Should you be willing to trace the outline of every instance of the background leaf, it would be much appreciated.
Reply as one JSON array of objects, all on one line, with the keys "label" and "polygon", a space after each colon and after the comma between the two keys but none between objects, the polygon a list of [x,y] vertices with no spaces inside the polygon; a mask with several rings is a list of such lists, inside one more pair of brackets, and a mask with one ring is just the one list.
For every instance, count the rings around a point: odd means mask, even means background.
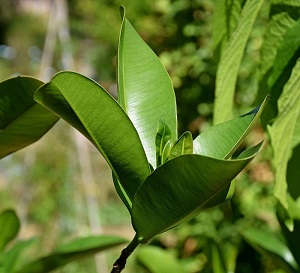
[{"label": "background leaf", "polygon": [[164,250],[158,247],[152,246],[142,246],[137,252],[137,261],[151,273],[185,273],[187,272],[176,258],[166,250]]},{"label": "background leaf", "polygon": [[287,166],[292,150],[292,146],[293,136],[296,130],[297,120],[299,119],[300,111],[300,61],[299,59],[296,65],[289,80],[285,86],[282,94],[278,101],[278,109],[279,111],[278,116],[272,126],[268,127],[274,154],[273,160],[273,164],[276,173],[275,180],[276,178],[275,191],[275,195],[284,207],[287,208],[287,202],[286,197],[287,185],[286,176]]},{"label": "background leaf", "polygon": [[254,248],[263,255],[265,255],[271,259],[275,263],[282,268],[287,272],[294,273],[299,272],[294,268],[295,262],[293,256],[288,247],[269,232],[265,232],[257,229],[252,228],[248,228],[241,232],[245,240]]},{"label": "background leaf", "polygon": [[40,139],[55,124],[59,118],[55,115],[34,101],[33,97],[34,93],[43,83],[34,78],[26,77],[17,77],[6,80],[0,83],[0,158],[4,157],[29,145]]},{"label": "background leaf", "polygon": [[215,56],[219,58],[224,47],[230,38],[232,33],[236,26],[241,12],[241,1],[231,0],[215,0],[215,9],[213,19],[213,45]]},{"label": "background leaf", "polygon": [[76,239],[69,243],[58,248],[56,251],[25,266],[21,269],[16,271],[16,273],[44,273],[49,272],[68,263],[85,257],[96,253],[128,242],[126,239],[118,237],[110,236],[92,236],[88,237]]},{"label": "background leaf", "polygon": [[177,120],[175,96],[171,80],[166,70],[158,58],[155,54],[136,32],[130,23],[125,17],[125,8],[121,9],[123,19],[119,41],[118,54],[118,88],[119,102],[131,120],[137,130],[149,161],[154,168],[156,166],[155,137],[159,120],[163,120],[170,128],[172,133],[173,143],[177,138]]},{"label": "background leaf", "polygon": [[143,182],[150,172],[147,159],[138,135],[127,115],[114,99],[99,85],[90,79],[74,72],[62,72],[54,76],[50,83],[43,86],[36,92],[35,99],[49,109],[64,119],[86,136],[92,142],[105,158],[120,182],[123,191],[117,192],[128,196],[121,196],[122,199],[126,198],[129,205],[139,185]]},{"label": "background leaf", "polygon": [[226,158],[230,158],[232,155],[241,144],[255,124],[261,115],[269,99],[268,95],[264,100],[260,107],[255,108],[250,112],[237,118],[228,121],[223,123],[212,126],[200,134],[194,141],[194,153],[217,158],[221,159]]},{"label": "background leaf", "polygon": [[[134,229],[144,242],[156,235],[192,218],[204,210],[224,203],[227,199],[227,194],[224,194],[224,189],[230,187],[230,183],[235,176],[252,160],[255,154],[251,157],[239,160],[220,160],[199,155],[183,155],[168,161],[150,174],[138,190],[133,200],[132,215],[132,221]],[[257,147],[257,152],[260,147]]]},{"label": "background leaf", "polygon": [[208,254],[209,263],[211,264],[211,272],[218,273],[228,273],[228,269],[227,271],[225,260],[222,253],[221,246],[213,240],[209,239],[207,244]]},{"label": "background leaf", "polygon": [[25,240],[16,242],[9,250],[0,255],[0,273],[10,273],[15,271],[15,268],[24,251],[27,250],[34,241],[33,239],[28,239],[30,240]]},{"label": "background leaf", "polygon": [[20,224],[19,220],[17,216],[13,210],[5,210],[7,211],[3,211],[0,215],[0,253],[4,251],[4,249],[8,243],[16,237],[18,233],[20,228]]},{"label": "background leaf", "polygon": [[245,47],[253,25],[259,10],[264,0],[248,0],[244,6],[236,28],[224,50],[217,70],[215,95],[214,110],[214,125],[223,122],[232,118],[234,92],[241,62]]},{"label": "background leaf", "polygon": [[[291,231],[287,226],[287,225],[284,221],[283,216],[282,218],[281,212],[286,210],[282,206],[278,211],[278,217],[280,225],[282,229],[283,234],[287,242],[290,251],[292,252],[293,256],[297,262],[298,266],[298,270],[300,267],[300,249],[299,251],[300,237],[299,235],[300,231],[300,218],[298,217],[293,219],[293,228]],[[297,212],[299,215],[299,199],[298,202]]]},{"label": "background leaf", "polygon": [[[260,69],[260,75],[259,88],[256,99],[256,103],[258,103],[270,92],[270,88],[268,86],[268,79],[272,72],[272,67],[277,55],[278,50],[283,40],[283,38],[288,29],[295,23],[295,20],[291,18],[290,14],[286,12],[281,12],[276,14],[271,17],[265,32],[263,41],[262,46],[260,52],[261,56]],[[266,126],[270,119],[272,114],[272,107],[268,106],[262,115],[262,125]],[[276,101],[272,95],[272,100]]]},{"label": "background leaf", "polygon": [[277,101],[283,90],[285,84],[291,76],[292,70],[296,64],[297,61],[300,57],[300,39],[299,35],[300,29],[300,19],[288,29],[284,36],[277,53],[276,58],[272,66],[272,72],[267,82],[268,90],[271,90],[271,94],[272,98],[270,106],[272,107],[271,113],[269,114],[268,118],[274,118],[277,114],[278,111],[277,106]]}]

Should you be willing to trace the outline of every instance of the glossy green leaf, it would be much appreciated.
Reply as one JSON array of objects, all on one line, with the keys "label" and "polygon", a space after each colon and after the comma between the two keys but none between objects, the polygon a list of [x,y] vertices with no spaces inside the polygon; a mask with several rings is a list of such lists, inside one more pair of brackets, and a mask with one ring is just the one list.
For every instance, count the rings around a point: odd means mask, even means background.
[{"label": "glossy green leaf", "polygon": [[92,142],[105,158],[120,182],[120,186],[124,195],[120,197],[127,200],[129,205],[137,189],[148,175],[150,171],[147,159],[138,135],[133,125],[126,114],[116,101],[99,85],[92,80],[79,74],[72,72],[61,72],[54,76],[50,82],[42,86],[35,94],[35,99],[40,103],[55,113],[68,122],[82,133]]},{"label": "glossy green leaf", "polygon": [[283,92],[278,101],[278,116],[272,125],[267,128],[269,132],[274,155],[273,158],[273,165],[275,169],[275,177],[276,181],[275,188],[275,195],[284,207],[287,208],[287,202],[286,197],[287,185],[286,176],[287,166],[292,150],[292,144],[294,133],[299,131],[296,128],[300,113],[300,60],[299,60],[293,70],[292,74],[283,91]]},{"label": "glossy green leaf", "polygon": [[16,237],[18,233],[20,228],[20,224],[19,220],[17,216],[13,210],[5,210],[7,211],[3,211],[0,215],[0,253],[2,252],[8,243]]},{"label": "glossy green leaf", "polygon": [[173,141],[177,140],[177,121],[175,96],[171,80],[166,70],[156,55],[148,46],[137,33],[125,16],[125,10],[122,6],[121,10],[122,16],[122,24],[119,42],[118,53],[118,88],[119,102],[131,120],[138,132],[150,164],[155,167],[156,165],[156,158],[155,137],[159,120],[163,120],[171,129]]},{"label": "glossy green leaf", "polygon": [[292,254],[287,246],[276,237],[269,232],[267,232],[252,228],[248,228],[242,231],[242,235],[247,242],[254,248],[263,255],[265,255],[270,258],[272,262],[276,264],[286,271],[284,272],[294,273],[298,272],[295,267],[296,265]]},{"label": "glossy green leaf", "polygon": [[194,153],[217,158],[221,159],[226,158],[230,158],[246,137],[250,131],[256,123],[265,107],[269,99],[269,96],[267,96],[261,105],[250,112],[242,116],[217,125],[211,127],[206,130],[200,134],[194,141]]},{"label": "glossy green leaf", "polygon": [[[226,186],[222,189],[210,200],[206,203],[207,207],[213,207],[221,205],[226,202],[230,200],[233,196],[235,189],[235,180],[233,180]],[[258,152],[261,148],[264,142],[260,142],[260,143],[244,151],[239,155],[237,159],[245,159],[249,157],[251,157]]]},{"label": "glossy green leaf", "polygon": [[171,254],[166,250],[153,246],[143,246],[138,250],[137,255],[137,259],[140,264],[144,267],[151,273],[184,273],[188,272],[188,271],[184,269],[180,262]]},{"label": "glossy green leaf", "polygon": [[214,125],[230,119],[233,117],[233,107],[235,88],[239,70],[245,47],[253,25],[257,15],[264,0],[247,0],[243,8],[240,18],[234,31],[228,43],[225,48],[218,66],[216,78],[216,85],[214,107]]},{"label": "glossy green leaf", "polygon": [[0,82],[0,158],[4,157],[29,145],[40,139],[57,121],[58,117],[34,101],[33,95],[37,88],[41,86],[43,83],[33,78],[27,77],[16,77]]},{"label": "glossy green leaf", "polygon": [[176,142],[172,148],[170,154],[169,159],[171,159],[177,157],[181,155],[188,154],[193,154],[193,140],[191,132],[187,131],[188,132],[184,132],[181,136]]},{"label": "glossy green leaf", "polygon": [[132,215],[132,220],[133,226],[137,234],[140,238],[141,242],[145,242],[154,236],[194,217],[202,211],[218,205],[222,204],[228,200],[227,195],[224,190],[231,186],[231,182],[234,178],[253,158],[260,148],[259,144],[254,154],[250,157],[244,159],[234,160],[221,160],[199,155],[183,155],[170,160],[151,173],[137,191],[133,200]]},{"label": "glossy green leaf", "polygon": [[10,249],[1,255],[0,256],[0,273],[10,273],[14,272],[17,264],[21,257],[24,253],[31,245],[34,241],[33,239],[28,239],[30,240],[19,241],[14,244]]},{"label": "glossy green leaf", "polygon": [[69,243],[60,247],[52,253],[33,262],[14,272],[17,273],[44,273],[49,272],[62,266],[73,261],[78,260],[104,250],[115,247],[128,242],[126,239],[118,237],[112,236],[91,236],[89,237],[76,239]]},{"label": "glossy green leaf", "polygon": [[155,139],[156,149],[156,166],[160,166],[165,160],[168,156],[168,152],[169,152],[172,145],[171,140],[172,142],[172,133],[170,129],[167,124],[166,124],[161,120],[160,120],[157,127],[157,131]]}]

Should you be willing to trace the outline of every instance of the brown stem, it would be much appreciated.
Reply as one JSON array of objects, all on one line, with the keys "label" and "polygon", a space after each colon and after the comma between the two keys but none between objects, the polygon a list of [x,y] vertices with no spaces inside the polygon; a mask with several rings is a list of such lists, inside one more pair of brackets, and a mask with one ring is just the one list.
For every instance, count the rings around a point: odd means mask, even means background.
[{"label": "brown stem", "polygon": [[126,262],[128,257],[129,257],[132,252],[128,251],[128,249],[126,248],[124,249],[123,249],[120,256],[113,265],[113,269],[112,269],[111,273],[118,273],[122,271],[125,267]]},{"label": "brown stem", "polygon": [[125,267],[127,259],[132,253],[137,246],[139,245],[139,241],[138,236],[135,236],[133,240],[131,242],[126,248],[122,250],[120,257],[117,259],[113,265],[113,267],[111,273],[120,273]]}]

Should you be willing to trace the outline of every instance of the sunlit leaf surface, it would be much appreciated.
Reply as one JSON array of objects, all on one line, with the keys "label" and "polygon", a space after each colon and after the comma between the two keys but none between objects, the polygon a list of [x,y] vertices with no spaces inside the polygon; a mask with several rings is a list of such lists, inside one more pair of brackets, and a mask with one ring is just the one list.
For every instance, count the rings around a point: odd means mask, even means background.
[{"label": "sunlit leaf surface", "polygon": [[121,105],[130,118],[138,132],[150,163],[154,167],[156,166],[155,137],[157,130],[157,125],[160,119],[167,124],[171,129],[173,141],[177,140],[177,120],[175,96],[171,80],[166,70],[159,59],[155,54],[136,32],[125,16],[125,11],[123,7],[121,10],[123,19],[119,41],[118,56],[118,89],[119,101]]}]

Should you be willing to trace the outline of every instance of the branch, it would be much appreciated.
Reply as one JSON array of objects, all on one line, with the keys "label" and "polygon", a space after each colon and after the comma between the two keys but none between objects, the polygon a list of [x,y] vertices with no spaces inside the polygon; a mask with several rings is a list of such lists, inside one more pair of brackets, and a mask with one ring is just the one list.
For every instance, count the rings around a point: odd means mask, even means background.
[{"label": "branch", "polygon": [[122,271],[125,267],[127,259],[131,254],[133,252],[131,252],[126,248],[124,249],[123,249],[120,256],[113,265],[113,269],[112,269],[111,273],[118,273]]},{"label": "branch", "polygon": [[139,245],[139,241],[140,241],[137,235],[136,235],[129,245],[124,249],[122,251],[120,256],[115,262],[113,265],[113,267],[111,273],[120,273],[125,267],[127,259],[132,253],[137,246]]}]

